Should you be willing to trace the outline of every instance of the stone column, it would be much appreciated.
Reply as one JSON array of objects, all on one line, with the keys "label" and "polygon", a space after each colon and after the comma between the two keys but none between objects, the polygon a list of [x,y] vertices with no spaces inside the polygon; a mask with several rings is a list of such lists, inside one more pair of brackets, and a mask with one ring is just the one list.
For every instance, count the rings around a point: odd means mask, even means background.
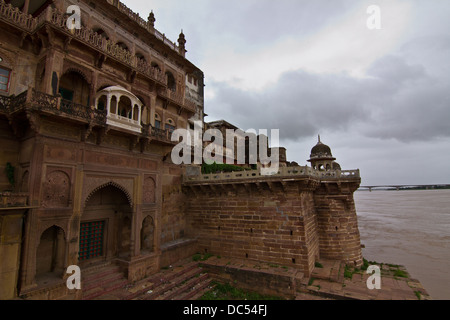
[{"label": "stone column", "polygon": [[24,7],[23,5],[22,11],[26,14],[28,14],[29,8],[29,6],[30,0],[25,0]]},{"label": "stone column", "polygon": [[149,123],[151,126],[155,127],[155,118],[156,100],[156,96],[151,96],[150,99],[149,116],[150,116]]}]

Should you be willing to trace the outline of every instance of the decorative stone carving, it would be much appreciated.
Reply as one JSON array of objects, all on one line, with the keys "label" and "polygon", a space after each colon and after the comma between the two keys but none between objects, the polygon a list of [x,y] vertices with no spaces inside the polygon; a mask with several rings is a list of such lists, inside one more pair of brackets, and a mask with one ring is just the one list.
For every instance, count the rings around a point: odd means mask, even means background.
[{"label": "decorative stone carving", "polygon": [[42,203],[44,207],[52,207],[56,208],[61,207],[66,207],[69,205],[70,191],[70,178],[68,174],[64,172],[59,170],[48,172],[44,183],[43,184],[43,201]]},{"label": "decorative stone carving", "polygon": [[144,180],[143,189],[143,202],[144,204],[148,204],[155,203],[155,190],[156,185],[155,181],[152,177],[148,177]]},{"label": "decorative stone carving", "polygon": [[85,178],[83,193],[83,206],[85,206],[90,197],[96,192],[101,189],[107,186],[113,186],[123,191],[127,198],[131,208],[133,205],[133,198],[134,194],[133,189],[134,182],[133,179],[126,179],[106,177],[89,177],[89,176]]}]

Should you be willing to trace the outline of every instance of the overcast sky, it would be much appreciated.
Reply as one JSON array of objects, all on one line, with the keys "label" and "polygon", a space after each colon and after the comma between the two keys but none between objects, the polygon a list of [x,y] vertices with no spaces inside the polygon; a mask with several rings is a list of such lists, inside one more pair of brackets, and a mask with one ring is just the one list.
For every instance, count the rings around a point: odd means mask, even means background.
[{"label": "overcast sky", "polygon": [[[205,72],[205,112],[209,115],[205,121],[224,119],[243,129],[280,129],[280,145],[286,147],[288,159],[305,166],[319,133],[323,143],[328,144],[343,169],[361,169],[362,185],[389,184],[423,184],[450,183],[450,0],[388,0],[384,1],[338,0],[152,0],[121,0],[128,6],[146,18],[151,10],[155,13],[157,29],[175,42],[182,28],[187,40],[187,58]],[[366,12],[370,5],[377,5],[381,10],[381,30],[370,30],[366,24],[371,15]]]}]

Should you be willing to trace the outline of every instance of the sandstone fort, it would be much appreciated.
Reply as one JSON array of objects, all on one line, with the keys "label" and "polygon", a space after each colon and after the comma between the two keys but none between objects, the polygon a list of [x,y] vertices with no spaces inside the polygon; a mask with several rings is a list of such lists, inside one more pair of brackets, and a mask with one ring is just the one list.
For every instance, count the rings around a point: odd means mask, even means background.
[{"label": "sandstone fort", "polygon": [[[297,271],[306,279],[311,275],[319,258],[359,267],[363,264],[360,239],[353,195],[360,185],[360,170],[343,170],[332,154],[331,148],[321,141],[312,141],[308,166],[300,166],[286,159],[286,150],[278,147],[272,152],[279,152],[279,171],[272,175],[261,175],[261,163],[241,165],[242,171],[202,173],[200,165],[175,165],[171,160],[171,151],[177,143],[171,139],[172,132],[180,128],[193,130],[195,120],[201,122],[204,129],[213,128],[223,131],[237,128],[226,121],[204,122],[204,73],[186,58],[186,39],[183,31],[174,42],[155,28],[155,15],[150,11],[148,18],[141,17],[117,0],[34,0],[10,1],[0,0],[0,211],[0,299],[35,299],[86,298],[84,290],[69,290],[66,285],[68,266],[76,265],[93,277],[107,268],[114,268],[118,287],[140,281],[179,261],[197,253],[280,265]],[[67,27],[69,5],[78,5],[81,11],[81,27],[74,30]],[[224,163],[229,162],[227,149],[219,151]]]}]

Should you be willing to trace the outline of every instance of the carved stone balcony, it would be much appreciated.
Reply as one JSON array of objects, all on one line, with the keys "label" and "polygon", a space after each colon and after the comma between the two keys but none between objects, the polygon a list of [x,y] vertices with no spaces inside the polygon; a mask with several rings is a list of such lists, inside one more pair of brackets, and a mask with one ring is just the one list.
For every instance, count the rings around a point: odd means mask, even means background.
[{"label": "carved stone balcony", "polygon": [[180,108],[179,110],[180,112],[183,108],[194,114],[196,113],[196,104],[191,101],[183,96],[183,95],[164,87],[160,87],[157,92],[159,96],[175,104]]},{"label": "carved stone balcony", "polygon": [[114,114],[110,113],[107,117],[107,124],[115,126],[124,129],[138,133],[141,133],[142,127],[137,120],[129,119],[129,118]]},{"label": "carved stone balcony", "polygon": [[166,145],[170,145],[172,146],[177,144],[178,142],[171,141],[171,133],[169,130],[159,129],[161,128],[156,128],[150,125],[144,125],[146,124],[142,125],[142,134],[144,138],[147,138],[153,141],[160,142],[158,143]]},{"label": "carved stone balcony", "polygon": [[28,206],[28,193],[20,193],[4,192],[0,192],[0,209],[9,208],[23,208]]},{"label": "carved stone balcony", "polygon": [[49,115],[58,116],[73,120],[93,126],[106,127],[108,124],[123,128],[135,133],[142,137],[168,145],[174,145],[178,143],[171,141],[171,131],[152,127],[151,125],[141,124],[138,121],[110,113],[109,115],[104,111],[74,103],[60,98],[59,96],[54,96],[43,93],[30,88],[30,89],[17,96],[0,96],[0,114],[13,115],[22,111],[35,111]]}]

